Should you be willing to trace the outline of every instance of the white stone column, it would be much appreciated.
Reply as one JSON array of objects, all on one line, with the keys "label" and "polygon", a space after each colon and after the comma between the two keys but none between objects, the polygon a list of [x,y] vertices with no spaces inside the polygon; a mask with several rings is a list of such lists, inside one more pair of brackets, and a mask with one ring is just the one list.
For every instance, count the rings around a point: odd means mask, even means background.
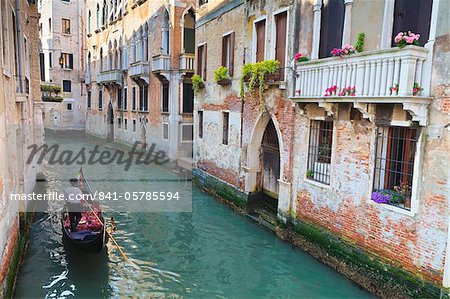
[{"label": "white stone column", "polygon": [[384,12],[382,29],[381,34],[381,43],[380,47],[381,49],[390,48],[391,46],[391,42],[394,18],[395,0],[385,0],[385,5]]},{"label": "white stone column", "polygon": [[344,22],[343,35],[342,42],[342,46],[346,45],[351,43],[351,34],[352,28],[351,24],[352,20],[352,12],[353,0],[344,0],[345,9]]},{"label": "white stone column", "polygon": [[318,59],[319,52],[320,38],[321,16],[321,14],[322,0],[316,0],[314,1],[313,10],[314,15],[313,22],[313,39],[312,44],[311,59]]},{"label": "white stone column", "polygon": [[169,88],[169,144],[169,156],[170,160],[174,160],[178,158],[179,142],[179,123],[181,118],[180,115],[180,108],[179,104],[182,100],[179,90],[183,87],[179,84],[182,84],[182,78],[180,74],[175,73],[170,75]]}]

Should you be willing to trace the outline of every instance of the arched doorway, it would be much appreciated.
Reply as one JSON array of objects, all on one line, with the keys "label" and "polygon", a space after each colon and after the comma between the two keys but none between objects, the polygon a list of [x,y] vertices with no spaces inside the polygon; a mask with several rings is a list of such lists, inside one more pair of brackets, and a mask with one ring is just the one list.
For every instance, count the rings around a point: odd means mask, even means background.
[{"label": "arched doorway", "polygon": [[263,192],[272,197],[278,198],[279,187],[278,180],[280,177],[280,154],[278,138],[277,132],[274,124],[271,118],[266,126],[263,136],[261,146],[260,162],[261,168],[261,188]]},{"label": "arched doorway", "polygon": [[110,101],[108,105],[107,116],[107,142],[113,142],[114,140],[114,115],[113,106],[111,102]]}]

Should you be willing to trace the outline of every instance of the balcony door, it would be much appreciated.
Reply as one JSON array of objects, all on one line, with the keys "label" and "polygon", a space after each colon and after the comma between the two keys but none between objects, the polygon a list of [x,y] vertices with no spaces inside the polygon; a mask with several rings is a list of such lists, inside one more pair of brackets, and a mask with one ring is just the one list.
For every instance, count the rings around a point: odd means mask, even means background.
[{"label": "balcony door", "polygon": [[344,0],[323,0],[323,3],[321,11],[320,43],[319,50],[319,58],[323,58],[331,56],[331,51],[335,48],[341,48],[342,44],[343,31],[344,27],[344,19],[345,11]]},{"label": "balcony door", "polygon": [[409,31],[420,34],[419,45],[424,46],[428,42],[430,27],[432,6],[433,0],[395,0],[394,17],[393,27],[392,46],[395,46],[394,37],[400,32],[405,32]]}]

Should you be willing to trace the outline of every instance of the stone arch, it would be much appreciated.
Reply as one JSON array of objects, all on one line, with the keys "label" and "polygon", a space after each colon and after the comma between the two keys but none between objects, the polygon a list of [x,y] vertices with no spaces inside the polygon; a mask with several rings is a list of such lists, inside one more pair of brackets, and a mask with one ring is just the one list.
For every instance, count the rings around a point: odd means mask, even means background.
[{"label": "stone arch", "polygon": [[182,40],[182,53],[195,53],[195,23],[196,19],[195,14],[195,10],[193,4],[185,9],[180,20],[181,31],[182,37],[181,42]]},{"label": "stone arch", "polygon": [[284,166],[286,162],[283,158],[283,150],[284,146],[281,132],[279,124],[276,118],[272,113],[264,112],[259,115],[255,124],[252,129],[249,142],[247,148],[247,165],[246,172],[247,170],[246,178],[245,191],[250,192],[256,191],[258,187],[257,176],[258,172],[262,171],[260,156],[260,152],[264,134],[270,121],[272,121],[275,128],[278,140],[279,152],[280,152],[279,179],[283,181],[284,175]]}]

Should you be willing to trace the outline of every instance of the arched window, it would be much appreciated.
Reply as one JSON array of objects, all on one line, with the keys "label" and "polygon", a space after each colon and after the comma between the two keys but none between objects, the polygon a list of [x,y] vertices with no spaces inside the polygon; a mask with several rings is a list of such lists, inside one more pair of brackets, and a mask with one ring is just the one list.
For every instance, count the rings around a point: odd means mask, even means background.
[{"label": "arched window", "polygon": [[106,1],[107,0],[104,0],[103,3],[102,20],[102,25],[106,25],[107,21],[107,17],[108,7]]},{"label": "arched window", "polygon": [[97,26],[96,26],[98,30],[100,27],[100,8],[99,4],[97,4],[97,8],[96,21]]},{"label": "arched window", "polygon": [[91,52],[88,52],[87,66],[86,69],[87,74],[90,75],[91,73]]},{"label": "arched window", "polygon": [[168,55],[169,53],[169,18],[168,13],[165,9],[164,12],[162,27],[162,42],[161,44],[162,54]]},{"label": "arched window", "polygon": [[148,24],[146,23],[144,27],[143,39],[143,43],[144,47],[143,46],[144,54],[143,60],[145,61],[148,61],[149,59],[149,44],[148,34],[149,36],[148,28]]},{"label": "arched window", "polygon": [[136,61],[136,35],[134,32],[131,40],[131,63],[137,62]]},{"label": "arched window", "polygon": [[88,16],[88,25],[87,23],[88,28],[87,29],[88,33],[91,33],[91,12],[89,9]]},{"label": "arched window", "polygon": [[101,48],[100,51],[100,55],[99,60],[100,64],[99,69],[101,73],[103,70],[103,48]]},{"label": "arched window", "polygon": [[184,20],[183,41],[183,48],[185,53],[194,53],[195,51],[195,16],[193,11],[189,10],[187,14],[184,16]]},{"label": "arched window", "polygon": [[108,70],[114,69],[113,68],[113,52],[111,40],[108,45]]},{"label": "arched window", "polygon": [[118,60],[119,51],[117,43],[117,40],[115,40],[114,43],[114,69],[119,69],[119,58]]}]

